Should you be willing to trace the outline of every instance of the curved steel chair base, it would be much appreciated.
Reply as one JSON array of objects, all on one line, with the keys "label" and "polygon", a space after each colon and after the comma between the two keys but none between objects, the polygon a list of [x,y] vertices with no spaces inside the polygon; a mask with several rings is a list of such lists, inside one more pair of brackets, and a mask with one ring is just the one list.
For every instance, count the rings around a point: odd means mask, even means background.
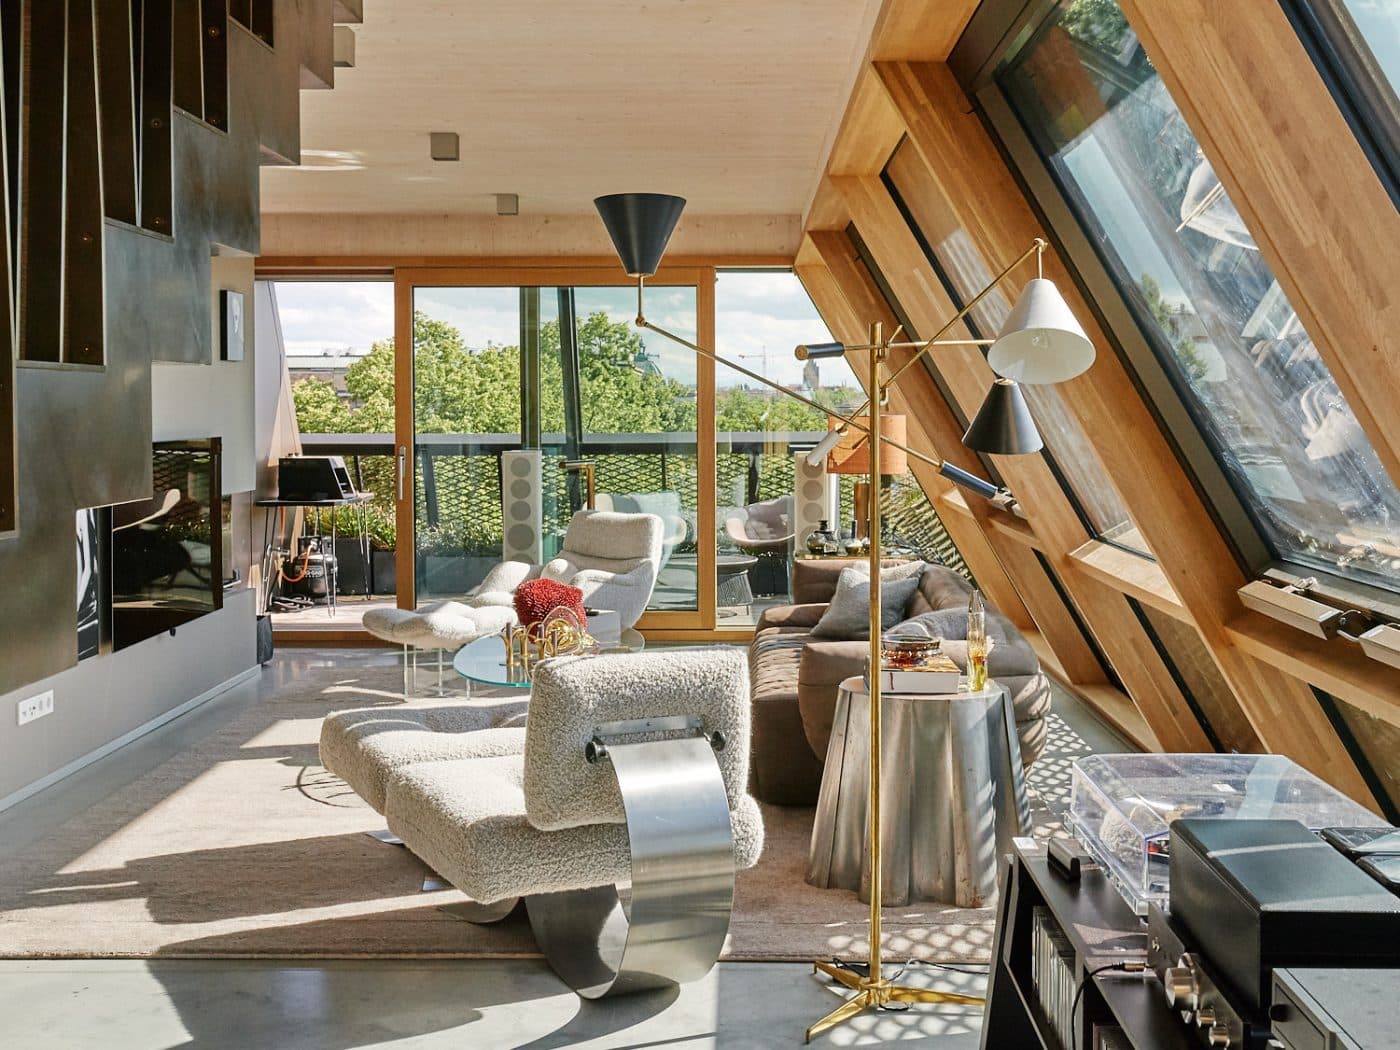
[{"label": "curved steel chair base", "polygon": [[734,860],[732,830],[725,786],[709,740],[692,738],[635,743],[609,743],[605,754],[614,766],[625,809],[631,852],[632,880],[629,905],[625,908],[616,885],[527,896],[526,908],[537,942],[555,971],[582,997],[593,999],[670,986],[704,976],[716,963],[728,930],[734,887]]},{"label": "curved steel chair base", "polygon": [[440,910],[457,918],[478,925],[489,925],[502,921],[514,913],[521,902],[520,897],[511,897],[485,905],[470,899],[440,906]]}]

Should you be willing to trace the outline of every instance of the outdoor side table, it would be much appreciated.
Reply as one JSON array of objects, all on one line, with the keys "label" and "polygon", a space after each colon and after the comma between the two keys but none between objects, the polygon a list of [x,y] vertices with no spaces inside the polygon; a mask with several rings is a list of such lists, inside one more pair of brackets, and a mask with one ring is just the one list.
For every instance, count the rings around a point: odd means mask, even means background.
[{"label": "outdoor side table", "polygon": [[[995,897],[998,856],[1011,850],[1012,838],[1028,833],[1029,814],[1011,696],[1005,687],[992,680],[984,691],[933,695],[883,694],[881,781],[883,902],[893,906],[923,899],[965,907],[982,907]],[[868,833],[869,703],[864,678],[854,677],[841,682],[819,796],[809,854],[807,882],[818,887],[857,890],[862,900],[869,900]]]}]

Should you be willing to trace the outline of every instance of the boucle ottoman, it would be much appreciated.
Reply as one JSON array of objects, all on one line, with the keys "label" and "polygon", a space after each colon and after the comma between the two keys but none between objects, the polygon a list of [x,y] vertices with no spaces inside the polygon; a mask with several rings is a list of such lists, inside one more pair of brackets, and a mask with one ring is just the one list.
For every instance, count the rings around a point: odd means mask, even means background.
[{"label": "boucle ottoman", "polygon": [[447,704],[350,710],[330,715],[323,721],[320,740],[320,758],[323,766],[346,782],[370,806],[383,815],[387,783],[399,771],[417,763],[524,753],[525,728],[495,728],[492,723],[509,719],[525,709],[525,699],[493,707]]},{"label": "boucle ottoman", "polygon": [[442,691],[443,651],[454,651],[477,638],[499,633],[516,619],[513,609],[504,607],[473,608],[454,601],[444,601],[416,610],[381,608],[367,610],[361,619],[365,630],[375,637],[404,646],[404,696],[410,695],[409,649],[438,650],[438,691]]}]

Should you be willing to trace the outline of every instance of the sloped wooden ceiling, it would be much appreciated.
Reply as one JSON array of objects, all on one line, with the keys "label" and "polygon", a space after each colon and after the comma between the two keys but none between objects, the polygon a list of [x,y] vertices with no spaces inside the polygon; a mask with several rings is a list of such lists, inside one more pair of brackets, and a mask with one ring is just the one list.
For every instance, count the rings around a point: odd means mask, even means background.
[{"label": "sloped wooden ceiling", "polygon": [[[1019,620],[1033,620],[1032,636],[1048,666],[1139,744],[1165,750],[1258,749],[1286,754],[1370,806],[1378,803],[1312,691],[1316,685],[1392,726],[1400,724],[1400,676],[1363,657],[1353,644],[1315,640],[1242,608],[1235,590],[1246,580],[1225,536],[1064,267],[1051,251],[1045,264],[1099,349],[1098,361],[1084,376],[1055,388],[1096,453],[1155,560],[1125,552],[1091,536],[1042,456],[996,458],[995,465],[1019,500],[1025,521],[950,489],[940,478],[924,479],[930,496],[989,595]],[[1261,247],[1303,315],[1365,429],[1395,477],[1400,436],[1400,355],[1381,352],[1397,327],[1397,299],[1381,275],[1400,272],[1400,229],[1390,204],[1275,3],[1230,5],[1228,15],[1202,0],[1174,6],[1124,0],[1123,7],[1243,213],[1279,233]],[[945,61],[974,5],[886,3],[806,215],[796,269],[837,337],[863,340],[869,320],[890,320],[890,307],[871,286],[868,260],[919,335],[929,335],[956,310],[881,176],[896,147],[914,151],[921,193],[936,194],[990,274],[1018,256],[1042,230],[1035,214]],[[1234,739],[1208,740],[1172,669],[1163,662],[1143,610],[1181,626],[1174,639],[1202,652],[1200,673],[1219,683],[1215,727]],[[910,439],[958,464],[967,459],[958,428],[931,375],[907,372],[900,395],[919,422]],[[933,360],[943,385],[965,417],[975,413],[992,376],[976,351],[939,351]],[[1245,35],[1271,44],[1268,75],[1254,59],[1225,43]],[[1083,625],[1110,666],[1087,656]],[[1279,75],[1278,55],[1300,69],[1299,78]],[[1343,159],[1342,172],[1326,167],[1314,163],[1320,155]]]}]

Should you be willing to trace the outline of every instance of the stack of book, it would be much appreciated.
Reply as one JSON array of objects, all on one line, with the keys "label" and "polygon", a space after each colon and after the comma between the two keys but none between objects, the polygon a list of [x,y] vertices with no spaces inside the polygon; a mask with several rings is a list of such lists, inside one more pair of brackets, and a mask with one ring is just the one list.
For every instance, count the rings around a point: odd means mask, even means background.
[{"label": "stack of book", "polygon": [[890,693],[917,694],[945,694],[958,692],[961,674],[956,664],[947,655],[935,654],[915,665],[897,667],[886,665],[880,669],[882,691]]}]

